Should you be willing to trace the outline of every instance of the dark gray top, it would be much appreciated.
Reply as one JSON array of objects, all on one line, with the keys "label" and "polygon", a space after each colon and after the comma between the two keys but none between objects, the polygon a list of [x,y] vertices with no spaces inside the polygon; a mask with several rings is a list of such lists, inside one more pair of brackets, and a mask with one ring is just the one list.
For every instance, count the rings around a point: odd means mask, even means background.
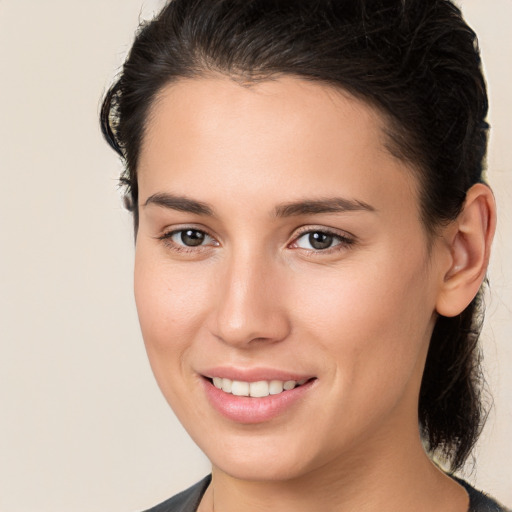
[{"label": "dark gray top", "polygon": [[203,495],[211,481],[211,475],[209,475],[202,480],[186,490],[174,496],[160,504],[144,512],[196,512]]},{"label": "dark gray top", "polygon": [[482,492],[478,491],[465,481],[456,477],[455,480],[465,488],[470,498],[470,503],[469,512],[511,512],[511,510],[498,503],[497,501]]},{"label": "dark gray top", "polygon": [[[211,481],[211,475],[209,475],[202,480],[188,489],[180,493],[160,504],[144,512],[196,512],[203,495]],[[511,510],[506,508],[487,495],[475,489],[462,479],[454,478],[467,490],[470,500],[470,506],[468,512],[512,512]]]}]

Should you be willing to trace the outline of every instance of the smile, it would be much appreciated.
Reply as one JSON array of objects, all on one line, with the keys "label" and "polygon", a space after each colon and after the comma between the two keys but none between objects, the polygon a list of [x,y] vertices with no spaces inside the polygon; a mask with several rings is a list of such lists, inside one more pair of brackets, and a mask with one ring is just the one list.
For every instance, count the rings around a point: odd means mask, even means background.
[{"label": "smile", "polygon": [[285,381],[277,380],[271,380],[269,381],[263,380],[255,382],[248,382],[219,377],[213,377],[212,381],[214,386],[218,389],[232,395],[257,398],[262,398],[271,395],[276,395],[293,389],[306,383],[308,379],[298,380],[300,381],[290,380]]},{"label": "smile", "polygon": [[[293,380],[291,375],[268,375],[269,372],[260,370],[249,372],[242,376],[240,371],[232,371],[228,369],[226,372],[215,371],[216,377],[208,377],[203,374],[202,382],[204,391],[209,402],[216,411],[226,418],[236,423],[251,424],[266,422],[296,409],[297,405],[314,391],[318,384],[318,377],[305,378],[301,376]],[[232,373],[231,378],[219,376]]]}]

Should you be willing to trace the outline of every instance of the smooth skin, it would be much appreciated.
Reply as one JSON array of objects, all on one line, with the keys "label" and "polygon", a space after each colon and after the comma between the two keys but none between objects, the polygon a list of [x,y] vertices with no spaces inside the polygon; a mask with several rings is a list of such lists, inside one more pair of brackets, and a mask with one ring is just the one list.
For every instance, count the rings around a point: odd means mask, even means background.
[{"label": "smooth skin", "polygon": [[[149,115],[139,163],[140,222],[136,244],[135,295],[143,336],[152,368],[161,390],[187,431],[212,462],[213,480],[201,504],[200,511],[245,512],[273,510],[281,512],[344,511],[467,511],[469,501],[465,491],[430,462],[420,442],[417,414],[418,396],[428,345],[437,314],[454,315],[463,310],[477,292],[485,275],[495,223],[494,196],[485,185],[476,185],[469,191],[463,213],[430,242],[419,216],[418,182],[413,168],[387,151],[383,117],[371,106],[329,86],[288,76],[249,85],[216,75],[174,83],[162,90]],[[204,372],[215,365],[243,369],[263,367],[315,376],[315,382],[299,401],[271,420],[249,425],[229,420],[212,407],[204,391]],[[327,201],[345,208],[311,208],[311,202]]]}]

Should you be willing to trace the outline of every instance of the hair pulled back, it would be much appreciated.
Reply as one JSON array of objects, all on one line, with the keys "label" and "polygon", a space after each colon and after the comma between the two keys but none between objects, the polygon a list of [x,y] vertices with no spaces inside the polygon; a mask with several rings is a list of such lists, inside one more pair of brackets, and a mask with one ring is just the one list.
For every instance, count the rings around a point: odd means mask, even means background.
[{"label": "hair pulled back", "polygon": [[[388,149],[397,157],[410,163],[419,180],[422,220],[429,237],[434,237],[438,227],[456,218],[463,206],[468,188],[481,181],[487,142],[487,98],[476,36],[463,20],[459,9],[448,0],[172,0],[154,20],[141,26],[121,74],[105,96],[101,112],[103,135],[126,163],[121,183],[126,187],[127,205],[134,215],[135,230],[138,224],[137,166],[149,110],[162,88],[173,81],[219,73],[246,84],[287,74],[328,84],[345,90],[377,108],[387,121]],[[482,382],[478,341],[482,314],[479,294],[461,315],[451,318],[439,316],[432,336],[419,397],[419,424],[427,450],[444,458],[453,469],[461,467],[475,443],[486,416],[482,408]]]}]

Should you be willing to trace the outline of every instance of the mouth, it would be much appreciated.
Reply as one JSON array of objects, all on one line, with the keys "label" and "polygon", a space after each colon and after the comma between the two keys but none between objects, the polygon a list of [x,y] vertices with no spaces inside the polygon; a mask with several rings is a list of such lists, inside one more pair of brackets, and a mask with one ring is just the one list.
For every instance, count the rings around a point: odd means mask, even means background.
[{"label": "mouth", "polygon": [[211,378],[205,377],[215,388],[223,391],[224,393],[242,397],[261,398],[277,395],[290,391],[307,383],[315,379],[314,378],[295,380],[263,380],[252,382],[238,380],[234,380],[224,377],[215,377]]},{"label": "mouth", "polygon": [[[292,374],[270,375],[266,372],[257,371],[250,375],[241,375],[235,370],[230,377],[223,376],[230,371],[223,372],[216,370],[214,376],[202,375],[204,390],[209,402],[216,411],[226,418],[234,422],[242,424],[261,424],[290,413],[312,393],[318,381],[317,377],[311,377],[307,378],[296,376],[294,381]],[[267,376],[261,374],[267,373]]]}]

